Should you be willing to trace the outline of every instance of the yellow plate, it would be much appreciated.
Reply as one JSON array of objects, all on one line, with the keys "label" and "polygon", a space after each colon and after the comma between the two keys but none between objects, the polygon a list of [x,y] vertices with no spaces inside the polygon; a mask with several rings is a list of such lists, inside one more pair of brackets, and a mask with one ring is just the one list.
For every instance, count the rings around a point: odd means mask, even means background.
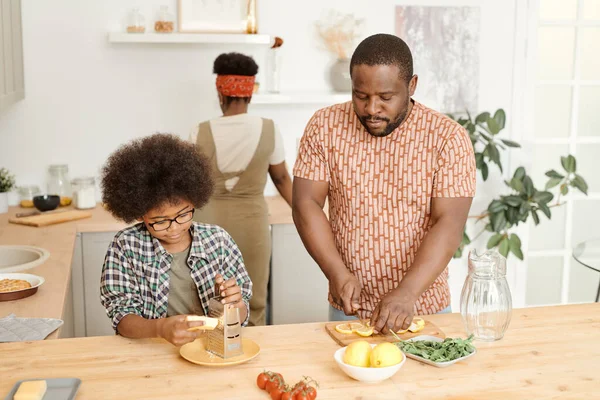
[{"label": "yellow plate", "polygon": [[250,339],[242,338],[242,342],[243,354],[239,356],[224,359],[208,352],[205,349],[205,345],[207,338],[198,338],[193,342],[183,345],[180,349],[180,355],[188,361],[199,365],[220,367],[225,366],[231,366],[241,364],[249,361],[256,357],[260,351],[259,345]]}]

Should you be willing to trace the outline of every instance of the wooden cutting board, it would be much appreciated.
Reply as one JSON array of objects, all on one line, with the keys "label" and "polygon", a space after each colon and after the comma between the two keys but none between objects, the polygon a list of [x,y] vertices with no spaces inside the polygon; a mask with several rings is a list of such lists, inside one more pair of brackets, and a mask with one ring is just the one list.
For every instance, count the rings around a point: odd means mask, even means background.
[{"label": "wooden cutting board", "polygon": [[88,211],[76,210],[71,210],[63,212],[58,212],[50,214],[44,214],[26,217],[17,218],[15,217],[9,219],[9,223],[19,224],[37,227],[41,227],[66,222],[68,222],[91,217],[92,213]]},{"label": "wooden cutting board", "polygon": [[[397,342],[397,340],[392,334],[385,335],[381,334],[373,335],[369,337],[363,337],[355,333],[349,334],[343,334],[336,331],[335,327],[342,322],[332,322],[326,324],[325,328],[328,334],[341,346],[346,346],[355,341],[361,340],[365,340],[370,343],[376,344],[386,342]],[[446,336],[445,333],[435,324],[425,319],[425,327],[420,331],[416,333],[407,332],[403,334],[397,334],[400,339],[405,340],[422,335],[427,335],[439,337],[445,340]]]}]

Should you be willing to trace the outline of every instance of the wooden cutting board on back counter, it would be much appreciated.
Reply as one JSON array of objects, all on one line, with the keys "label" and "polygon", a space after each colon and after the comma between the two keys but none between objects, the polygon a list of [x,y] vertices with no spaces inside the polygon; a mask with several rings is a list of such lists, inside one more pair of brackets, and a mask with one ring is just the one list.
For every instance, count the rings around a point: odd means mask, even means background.
[{"label": "wooden cutting board on back counter", "polygon": [[64,211],[46,214],[37,215],[17,218],[17,217],[10,218],[9,221],[11,223],[24,225],[38,227],[42,227],[55,224],[73,221],[91,217],[92,213],[88,211],[76,210],[71,210],[67,211]]},{"label": "wooden cutting board on back counter", "polygon": [[[325,324],[325,328],[328,334],[341,346],[346,346],[355,341],[364,340],[370,343],[375,344],[386,342],[396,342],[398,341],[393,335],[389,334],[387,335],[379,334],[366,337],[361,336],[356,333],[346,334],[341,333],[335,330],[335,327],[339,324],[345,322],[341,321],[339,322],[333,322]],[[403,340],[407,340],[414,337],[424,335],[435,336],[444,339],[446,338],[445,333],[435,324],[425,319],[425,325],[423,329],[416,333],[407,332],[402,334],[397,334],[398,337]],[[351,320],[346,323],[352,322]]]}]

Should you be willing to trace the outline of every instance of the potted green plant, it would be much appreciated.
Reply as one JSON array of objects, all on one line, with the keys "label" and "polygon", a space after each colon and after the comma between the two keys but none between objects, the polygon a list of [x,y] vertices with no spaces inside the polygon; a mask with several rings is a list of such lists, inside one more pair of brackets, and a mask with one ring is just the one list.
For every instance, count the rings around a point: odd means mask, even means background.
[{"label": "potted green plant", "polygon": [[15,186],[15,177],[5,168],[0,168],[0,214],[8,212],[8,192],[12,190]]},{"label": "potted green plant", "polygon": [[[536,225],[540,224],[542,215],[551,220],[551,209],[566,204],[560,199],[571,190],[577,190],[587,196],[588,185],[582,176],[577,173],[576,158],[572,155],[567,155],[560,158],[562,171],[551,169],[544,174],[549,178],[543,189],[537,189],[524,167],[518,167],[505,183],[509,193],[492,200],[486,209],[468,218],[476,220],[475,226],[480,228],[474,237],[469,235],[466,226],[462,242],[454,257],[460,259],[466,246],[485,233],[488,237],[487,249],[496,248],[505,258],[511,254],[522,260],[524,256],[521,247],[521,240],[514,230],[517,225],[524,223],[531,217]],[[492,115],[488,112],[482,112],[474,118],[467,112],[465,116],[449,116],[459,123],[468,131],[475,153],[477,169],[481,172],[484,181],[488,179],[490,165],[495,164],[502,173],[503,169],[499,152],[512,148],[519,148],[520,144],[500,137],[499,133],[504,129],[506,117],[504,110],[499,109]]]}]

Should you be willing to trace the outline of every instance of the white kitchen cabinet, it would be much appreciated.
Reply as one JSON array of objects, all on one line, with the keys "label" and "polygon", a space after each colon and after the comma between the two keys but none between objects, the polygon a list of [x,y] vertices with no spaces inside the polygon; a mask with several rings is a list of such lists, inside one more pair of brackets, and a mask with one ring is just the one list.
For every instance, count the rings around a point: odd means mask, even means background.
[{"label": "white kitchen cabinet", "polygon": [[74,332],[76,337],[93,336],[105,336],[114,335],[114,331],[104,308],[100,302],[100,281],[102,268],[107,248],[117,232],[102,232],[100,233],[82,233],[78,234],[76,247],[72,265],[73,309],[75,323]]},{"label": "white kitchen cabinet", "polygon": [[23,57],[22,28],[21,9],[21,0],[0,0],[0,111],[24,98],[24,80]]},{"label": "white kitchen cabinet", "polygon": [[270,304],[271,321],[273,325],[312,322],[321,322],[328,321],[329,304],[327,300],[328,292],[328,281],[318,266],[308,253],[302,242],[294,224],[280,224],[272,226],[272,251],[270,287],[271,291]]}]

